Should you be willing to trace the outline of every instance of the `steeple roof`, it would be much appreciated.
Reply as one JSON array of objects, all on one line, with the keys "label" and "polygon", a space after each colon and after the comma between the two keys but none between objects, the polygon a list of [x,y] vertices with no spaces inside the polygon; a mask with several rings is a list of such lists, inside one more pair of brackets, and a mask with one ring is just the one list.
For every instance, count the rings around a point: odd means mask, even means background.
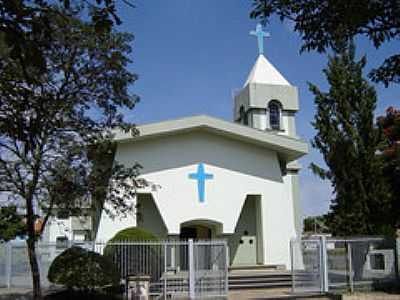
[{"label": "steeple roof", "polygon": [[267,59],[263,54],[260,54],[257,59],[257,60],[252,69],[244,85],[245,86],[251,83],[256,83],[276,85],[291,85],[280,73]]}]

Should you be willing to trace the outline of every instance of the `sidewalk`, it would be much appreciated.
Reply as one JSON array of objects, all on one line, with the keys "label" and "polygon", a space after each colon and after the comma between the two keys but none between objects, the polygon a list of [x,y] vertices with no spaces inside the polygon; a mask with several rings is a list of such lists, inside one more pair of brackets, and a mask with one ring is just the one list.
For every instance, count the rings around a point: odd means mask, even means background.
[{"label": "sidewalk", "polygon": [[229,292],[229,300],[255,299],[259,300],[264,299],[305,299],[324,300],[339,299],[338,297],[324,296],[320,295],[308,294],[295,294],[297,295],[291,293],[291,289],[287,288],[270,288],[268,289],[264,289],[242,290],[236,290],[238,291],[233,290]]}]

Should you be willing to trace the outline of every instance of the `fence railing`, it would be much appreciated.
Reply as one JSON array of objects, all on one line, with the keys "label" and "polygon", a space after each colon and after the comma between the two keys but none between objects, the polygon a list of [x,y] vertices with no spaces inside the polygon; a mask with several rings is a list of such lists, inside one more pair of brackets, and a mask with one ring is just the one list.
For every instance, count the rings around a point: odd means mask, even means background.
[{"label": "fence railing", "polygon": [[348,238],[344,239],[321,236],[315,238],[291,240],[292,266],[293,288],[294,292],[326,292],[338,289],[343,289],[351,291],[366,289],[377,288],[397,279],[397,270],[395,243],[389,239],[381,238]]},{"label": "fence railing", "polygon": [[[222,240],[198,241],[189,240],[189,241],[174,240],[172,241],[143,241],[137,242],[127,241],[106,243],[100,242],[69,242],[63,245],[52,243],[38,243],[36,248],[41,276],[42,286],[47,287],[51,285],[47,278],[47,272],[53,260],[66,249],[72,246],[78,246],[110,257],[123,279],[131,275],[145,275],[150,276],[150,295],[164,296],[179,295],[189,297],[211,297],[226,296],[228,289],[228,249],[226,241]],[[13,241],[5,244],[0,244],[0,287],[31,287],[31,275],[27,253],[26,243],[22,241],[18,242]]]}]

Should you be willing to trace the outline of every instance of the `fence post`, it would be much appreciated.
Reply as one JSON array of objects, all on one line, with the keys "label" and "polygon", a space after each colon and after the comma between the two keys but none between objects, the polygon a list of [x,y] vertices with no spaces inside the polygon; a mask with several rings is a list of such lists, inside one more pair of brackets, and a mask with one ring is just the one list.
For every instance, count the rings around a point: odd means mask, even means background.
[{"label": "fence post", "polygon": [[226,276],[225,287],[225,292],[226,296],[228,296],[229,288],[229,265],[230,263],[229,248],[225,241],[224,243],[224,246],[226,250],[225,267]]},{"label": "fence post", "polygon": [[163,279],[164,285],[164,299],[167,299],[167,243],[165,240],[164,245],[164,270],[163,274],[164,280]]},{"label": "fence post", "polygon": [[397,234],[395,241],[395,253],[396,271],[396,278],[399,279],[400,279],[400,233],[398,229]]},{"label": "fence post", "polygon": [[328,270],[327,253],[326,236],[322,236],[320,237],[321,247],[321,273],[322,271],[321,278],[321,291],[325,293],[329,291],[328,274]]},{"label": "fence post", "polygon": [[295,283],[294,260],[294,253],[293,248],[294,240],[291,239],[290,242],[290,249],[291,265],[291,271],[292,287],[292,293],[294,293],[295,287]]},{"label": "fence post", "polygon": [[195,297],[195,276],[194,271],[195,273],[194,266],[194,254],[193,239],[189,239],[188,243],[188,247],[189,265],[189,297],[190,299],[194,299]]},{"label": "fence post", "polygon": [[353,273],[352,258],[351,247],[351,243],[349,242],[347,242],[347,255],[349,270],[348,269],[349,274],[349,278],[350,292],[353,293],[354,291],[354,284]]},{"label": "fence post", "polygon": [[11,284],[12,284],[11,280],[12,276],[12,243],[10,240],[7,244],[6,242],[6,263],[5,268],[6,266],[5,274],[6,278],[6,284],[7,288],[11,288]]}]

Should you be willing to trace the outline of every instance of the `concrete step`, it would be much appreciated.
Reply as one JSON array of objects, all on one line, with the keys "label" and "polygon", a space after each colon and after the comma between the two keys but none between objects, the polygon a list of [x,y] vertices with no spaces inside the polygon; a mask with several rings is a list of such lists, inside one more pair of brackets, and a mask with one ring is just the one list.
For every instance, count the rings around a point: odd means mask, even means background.
[{"label": "concrete step", "polygon": [[282,270],[282,271],[286,270],[285,265],[273,264],[269,265],[247,265],[231,266],[229,267],[229,271],[240,271],[238,270],[245,271],[275,271]]},{"label": "concrete step", "polygon": [[273,282],[285,282],[289,281],[290,282],[292,281],[290,277],[277,277],[275,278],[245,278],[233,279],[229,278],[229,283],[232,284],[251,283]]},{"label": "concrete step", "polygon": [[254,289],[284,287],[291,287],[292,283],[292,278],[290,272],[279,272],[277,271],[273,272],[269,271],[265,272],[250,270],[250,271],[242,272],[244,271],[238,272],[239,271],[230,272],[229,277],[229,288],[233,290],[240,289]]},{"label": "concrete step", "polygon": [[247,277],[255,278],[257,277],[262,278],[266,278],[285,277],[291,277],[291,273],[287,272],[258,272],[253,271],[249,272],[229,272],[229,278],[249,278]]},{"label": "concrete step", "polygon": [[230,290],[237,290],[241,289],[245,290],[256,289],[266,289],[280,287],[291,287],[291,282],[262,282],[258,283],[254,283],[238,284],[230,284],[229,287]]}]

